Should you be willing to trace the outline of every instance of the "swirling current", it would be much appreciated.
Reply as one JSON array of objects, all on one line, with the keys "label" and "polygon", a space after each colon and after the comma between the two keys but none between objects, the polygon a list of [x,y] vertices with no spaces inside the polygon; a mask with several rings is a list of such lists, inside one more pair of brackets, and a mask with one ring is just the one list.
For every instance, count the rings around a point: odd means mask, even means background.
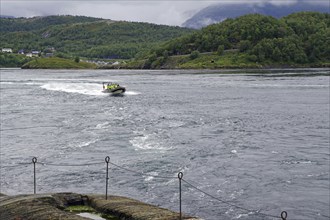
[{"label": "swirling current", "polygon": [[[60,192],[95,193],[105,194],[106,156],[110,156],[108,193],[125,196],[177,211],[179,210],[179,187],[178,172],[183,172],[182,193],[182,212],[205,219],[278,219],[282,211],[287,211],[288,219],[329,219],[329,187],[329,163],[330,157],[329,146],[330,128],[329,115],[330,73],[329,69],[209,71],[171,70],[154,71],[120,70],[37,70],[1,69],[1,193],[12,195],[18,194],[33,193],[33,157],[37,157],[36,170],[37,193]],[[118,82],[127,89],[125,95],[116,97],[102,93],[102,82]]]}]

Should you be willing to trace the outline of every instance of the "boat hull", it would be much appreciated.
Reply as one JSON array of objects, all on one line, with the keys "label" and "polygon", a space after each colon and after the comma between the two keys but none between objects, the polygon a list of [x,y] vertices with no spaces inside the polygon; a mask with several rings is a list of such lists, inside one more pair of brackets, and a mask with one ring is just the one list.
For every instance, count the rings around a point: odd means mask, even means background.
[{"label": "boat hull", "polygon": [[110,89],[105,89],[102,91],[103,93],[116,94],[122,94],[127,90],[123,87],[116,87],[118,88]]}]

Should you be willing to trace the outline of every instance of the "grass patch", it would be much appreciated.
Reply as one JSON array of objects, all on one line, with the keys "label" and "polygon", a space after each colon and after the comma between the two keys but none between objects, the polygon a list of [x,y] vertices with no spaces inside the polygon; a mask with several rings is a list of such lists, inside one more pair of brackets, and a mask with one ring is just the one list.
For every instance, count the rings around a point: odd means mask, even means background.
[{"label": "grass patch", "polygon": [[65,210],[65,211],[72,212],[78,212],[76,213],[85,212],[90,212],[92,213],[97,211],[93,208],[89,206],[79,205],[75,205],[77,206],[68,206]]},{"label": "grass patch", "polygon": [[95,69],[96,65],[91,63],[83,62],[76,62],[73,60],[65,59],[56,57],[53,57],[49,58],[38,58],[31,61],[27,63],[22,66],[23,69]]}]

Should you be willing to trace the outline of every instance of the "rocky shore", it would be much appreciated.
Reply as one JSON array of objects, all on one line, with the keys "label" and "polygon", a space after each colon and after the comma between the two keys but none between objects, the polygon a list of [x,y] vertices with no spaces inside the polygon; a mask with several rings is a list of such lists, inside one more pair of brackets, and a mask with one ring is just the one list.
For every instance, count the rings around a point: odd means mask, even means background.
[{"label": "rocky shore", "polygon": [[[173,211],[148,204],[139,201],[124,197],[116,196],[108,196],[107,201],[103,195],[96,195],[90,194],[86,195],[73,193],[55,193],[53,194],[19,195],[15,196],[7,196],[3,194],[0,194],[0,219],[13,220],[34,219],[41,220],[45,219],[50,220],[79,220],[94,219],[80,216],[76,213],[67,211],[67,207],[72,206],[87,206],[92,208],[103,217],[98,219],[114,219],[137,220],[176,220],[180,218],[179,213]],[[196,218],[183,215],[182,219],[198,220]]]}]

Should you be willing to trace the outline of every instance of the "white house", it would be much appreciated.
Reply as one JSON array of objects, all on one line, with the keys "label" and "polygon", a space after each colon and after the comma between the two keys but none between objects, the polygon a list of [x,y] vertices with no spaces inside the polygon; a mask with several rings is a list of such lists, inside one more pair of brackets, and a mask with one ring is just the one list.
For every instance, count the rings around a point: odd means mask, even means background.
[{"label": "white house", "polygon": [[31,51],[33,57],[38,57],[40,53],[40,51],[34,50]]},{"label": "white house", "polygon": [[2,48],[2,52],[4,53],[4,52],[8,53],[12,53],[12,49],[10,48]]}]

